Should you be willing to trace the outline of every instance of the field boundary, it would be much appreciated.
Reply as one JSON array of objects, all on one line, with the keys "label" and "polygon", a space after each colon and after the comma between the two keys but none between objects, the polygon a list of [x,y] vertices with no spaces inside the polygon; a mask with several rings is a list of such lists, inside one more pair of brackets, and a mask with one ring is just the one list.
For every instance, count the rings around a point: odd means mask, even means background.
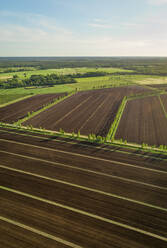
[{"label": "field boundary", "polygon": [[163,110],[165,116],[167,119],[167,113],[165,109],[164,105],[160,96],[158,96],[160,103],[161,106]]},{"label": "field boundary", "polygon": [[[167,155],[167,149],[162,149],[158,147],[149,147],[151,146],[143,147],[142,145],[133,143],[126,142],[126,143],[118,141],[120,140],[115,140],[110,142],[108,141],[102,142],[96,139],[97,140],[91,140],[86,136],[80,135],[79,137],[76,133],[76,136],[74,136],[70,133],[54,131],[43,129],[34,128],[30,126],[30,127],[23,126],[21,125],[17,125],[0,122],[0,127],[8,129],[12,129],[22,131],[29,133],[36,133],[51,136],[56,135],[59,137],[66,138],[76,141],[74,140],[81,141],[85,141],[90,143],[90,145],[95,143],[98,144],[104,144],[110,146],[122,147],[126,149],[140,150],[140,151],[152,153],[152,154]],[[119,152],[129,154],[131,154],[131,152],[123,151],[116,151]],[[142,155],[136,154],[139,156],[146,157],[144,156],[151,157],[148,155]],[[167,159],[161,158],[155,158],[155,159],[162,160],[167,160]]]},{"label": "field boundary", "polygon": [[[36,136],[32,134],[44,134],[49,136],[53,136],[55,134],[50,132],[49,133],[39,130],[40,131],[27,129],[25,131],[21,126],[20,128],[12,126],[13,127],[7,127],[3,126],[3,128],[7,128],[8,131],[4,130],[0,130],[2,132],[12,133],[15,134],[23,136],[27,136],[33,137],[38,139],[42,139],[49,140],[50,138],[40,136]],[[158,150],[154,148],[154,149],[155,150],[151,151],[146,148],[141,147],[138,145],[133,143],[132,146],[130,143],[125,145],[125,144],[115,141],[113,143],[105,142],[105,144],[109,146],[120,147],[124,147],[122,148],[138,151],[142,151],[152,153],[150,154],[163,155],[161,154],[167,155],[167,152],[158,149]],[[69,140],[69,141],[58,139],[60,140],[52,140],[55,142],[57,141],[62,143],[77,144],[76,140],[85,141],[89,144],[81,143],[79,144],[82,146],[91,147],[91,144],[95,142],[82,138],[77,138],[77,139],[72,136],[68,136],[65,134],[63,135],[59,133],[56,133],[57,137],[66,138],[70,139]],[[119,153],[132,154],[131,152],[121,150],[109,149],[104,147],[98,146],[96,146],[96,149],[104,150],[109,151],[114,151]],[[159,157],[152,157],[151,155],[147,155],[138,153],[136,153],[136,156],[149,158],[153,158],[156,160],[163,160],[163,161],[167,160],[167,159]],[[14,132],[16,130],[20,131],[24,131],[26,133],[20,133]],[[11,130],[9,132],[8,128],[15,130],[12,132]],[[0,126],[1,128],[1,123]]]},{"label": "field boundary", "polygon": [[122,101],[122,102],[119,107],[118,111],[114,120],[111,126],[107,135],[107,140],[114,140],[114,137],[120,121],[122,115],[126,105],[127,101],[127,97],[125,96]]},{"label": "field boundary", "polygon": [[162,94],[164,94],[164,92],[160,91],[159,92],[155,92],[147,94],[140,94],[129,96],[127,98],[128,101],[132,100],[145,98],[148,97],[158,96]]}]

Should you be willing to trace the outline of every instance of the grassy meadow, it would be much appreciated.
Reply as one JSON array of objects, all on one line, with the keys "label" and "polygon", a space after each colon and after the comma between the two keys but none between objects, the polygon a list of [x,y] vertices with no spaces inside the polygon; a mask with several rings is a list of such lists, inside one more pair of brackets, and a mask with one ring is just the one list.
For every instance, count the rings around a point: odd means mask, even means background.
[{"label": "grassy meadow", "polygon": [[[121,72],[132,72],[132,70],[126,70],[118,68],[101,68],[103,67],[97,68],[88,68],[85,67],[81,68],[70,68],[54,69],[38,70],[34,68],[28,71],[14,72],[4,73],[1,67],[0,70],[0,79],[11,78],[15,75],[17,74],[20,79],[28,78],[32,75],[43,75],[52,74],[64,75],[81,73],[83,74],[89,72],[104,72],[112,74],[112,73]],[[27,71],[27,66],[26,69]]]},{"label": "grassy meadow", "polygon": [[4,95],[2,91],[0,94],[0,106],[6,103],[10,102],[14,102],[15,100],[20,99],[29,95],[30,94],[26,94],[16,93],[14,91],[12,95],[12,92],[5,94]]}]

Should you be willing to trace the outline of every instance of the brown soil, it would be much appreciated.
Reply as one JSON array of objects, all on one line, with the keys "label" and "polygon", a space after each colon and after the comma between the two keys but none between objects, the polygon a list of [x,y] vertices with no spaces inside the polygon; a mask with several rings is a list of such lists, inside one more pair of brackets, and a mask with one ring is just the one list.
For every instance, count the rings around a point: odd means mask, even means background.
[{"label": "brown soil", "polygon": [[[20,172],[16,172],[0,167],[0,180],[2,186],[7,187],[36,196],[83,211],[123,224],[166,238],[167,234],[167,218],[166,211],[123,199],[119,199],[120,196],[166,208],[167,197],[166,190],[160,187],[166,187],[167,174],[162,172],[167,170],[165,166],[166,161],[157,160],[147,154],[148,157],[138,157],[136,153],[130,155],[117,150],[111,152],[111,148],[102,146],[99,148],[88,146],[76,142],[76,144],[64,143],[63,139],[55,140],[43,139],[43,136],[38,135],[38,138],[5,132],[0,131],[0,151],[1,165],[46,177],[60,181],[58,182],[26,174]],[[143,234],[137,231],[128,229],[95,217],[80,213],[23,196],[0,189],[0,208],[1,216],[23,224],[72,243],[82,247],[125,248],[166,248],[166,242],[158,238]],[[67,246],[24,229],[5,222],[1,221],[0,233],[1,237],[0,246],[7,248],[12,247],[20,247],[24,248],[33,247],[51,247],[66,248]],[[70,183],[91,188],[92,190],[88,190],[78,187],[65,184]],[[93,190],[102,191],[107,193],[102,194]],[[39,147],[27,146],[26,144],[31,144]],[[108,193],[119,196],[115,197],[107,194]],[[135,182],[126,181],[132,178]],[[49,162],[57,162],[58,164],[52,164]],[[148,169],[156,169],[158,171],[152,171]],[[97,174],[98,171],[107,175],[101,174]],[[21,142],[14,144],[12,141]],[[77,170],[79,169],[86,169],[85,171]]]},{"label": "brown soil", "polygon": [[112,89],[94,90],[90,91],[80,92],[72,96],[60,103],[43,112],[36,116],[35,116],[24,123],[26,125],[31,125],[35,127],[41,127],[45,128],[49,130],[58,131],[62,128],[66,132],[72,133],[73,132],[77,133],[79,130],[81,134],[86,135],[93,133],[97,135],[106,136],[113,121],[118,109],[122,99],[125,95],[129,95],[139,93],[146,92],[149,90],[139,86],[127,86],[129,87],[110,88]]},{"label": "brown soil", "polygon": [[45,94],[32,96],[31,98],[28,98],[14,103],[4,107],[0,108],[0,120],[1,122],[12,123],[17,121],[27,116],[28,112],[32,112],[36,111],[40,109],[47,104],[52,102],[56,99],[66,94],[64,93],[61,93],[57,94]]},{"label": "brown soil", "polygon": [[116,134],[116,139],[121,139],[126,140],[130,142],[141,144],[142,143],[146,143],[146,144],[159,146],[160,145],[167,145],[167,120],[165,116],[158,97],[150,97],[128,101],[124,111],[119,125]]}]

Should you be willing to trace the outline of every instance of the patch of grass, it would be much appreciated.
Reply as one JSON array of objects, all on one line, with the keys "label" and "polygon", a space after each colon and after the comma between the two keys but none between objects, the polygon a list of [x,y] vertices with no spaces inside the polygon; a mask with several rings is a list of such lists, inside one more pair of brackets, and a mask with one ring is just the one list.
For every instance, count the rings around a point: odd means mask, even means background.
[{"label": "patch of grass", "polygon": [[14,102],[16,100],[21,99],[29,95],[30,94],[0,94],[0,108],[2,104],[3,105],[10,102]]},{"label": "patch of grass", "polygon": [[10,95],[19,94],[23,95],[23,94],[27,95],[32,94],[40,94],[57,93],[69,92],[73,91],[73,87],[70,85],[58,85],[53,87],[37,88],[21,88],[5,89],[0,89],[0,95],[2,95],[2,94],[7,97]]},{"label": "patch of grass", "polygon": [[151,84],[149,85],[158,84],[167,84],[167,77],[165,76],[149,76],[151,75],[148,76],[144,78],[142,78],[136,81],[138,83],[142,85],[144,84],[147,85]]}]

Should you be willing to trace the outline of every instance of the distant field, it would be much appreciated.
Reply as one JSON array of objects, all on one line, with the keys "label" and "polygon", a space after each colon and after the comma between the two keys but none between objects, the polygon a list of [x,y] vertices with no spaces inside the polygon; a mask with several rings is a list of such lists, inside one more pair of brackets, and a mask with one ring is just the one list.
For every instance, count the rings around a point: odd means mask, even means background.
[{"label": "distant field", "polygon": [[95,72],[105,72],[109,73],[124,72],[132,72],[132,70],[126,70],[118,68],[88,68],[84,67],[86,68],[71,68],[55,69],[39,70],[35,70],[30,68],[30,71],[15,72],[5,73],[0,73],[0,78],[4,79],[4,77],[12,77],[17,74],[19,77],[20,78],[28,78],[32,75],[36,74],[37,75],[41,74],[42,75],[52,74],[52,73],[60,75],[74,74],[78,73]]},{"label": "distant field", "polygon": [[150,97],[128,101],[124,111],[119,125],[116,134],[116,139],[121,139],[126,140],[129,142],[141,144],[144,143],[151,145],[157,145],[155,146],[163,145],[167,145],[167,119],[162,108],[158,96],[154,96]]},{"label": "distant field", "polygon": [[140,79],[136,81],[137,82],[135,83],[152,85],[156,84],[154,85],[159,84],[167,84],[167,77],[165,76],[161,77],[163,76],[148,76],[144,79],[140,80]]},{"label": "distant field", "polygon": [[9,95],[4,94],[6,95],[0,94],[0,105],[3,104],[7,103],[11,101],[13,101],[17,99],[21,98],[29,94],[7,94]]},{"label": "distant field", "polygon": [[39,88],[33,89],[31,88],[27,89],[23,88],[5,89],[0,89],[0,94],[6,95],[6,96],[10,94],[14,95],[15,94],[43,94],[54,93],[69,92],[74,91],[77,89],[78,91],[83,90],[87,90],[95,88],[108,88],[134,84],[140,80],[140,81],[145,80],[149,77],[145,75],[111,75],[111,76],[82,78],[77,79],[77,83],[73,84],[57,85],[53,87]]},{"label": "distant field", "polygon": [[0,68],[0,73],[10,73],[6,71],[12,70],[16,72],[20,70],[30,71],[35,70],[37,69],[34,67],[7,67],[3,68]]}]

